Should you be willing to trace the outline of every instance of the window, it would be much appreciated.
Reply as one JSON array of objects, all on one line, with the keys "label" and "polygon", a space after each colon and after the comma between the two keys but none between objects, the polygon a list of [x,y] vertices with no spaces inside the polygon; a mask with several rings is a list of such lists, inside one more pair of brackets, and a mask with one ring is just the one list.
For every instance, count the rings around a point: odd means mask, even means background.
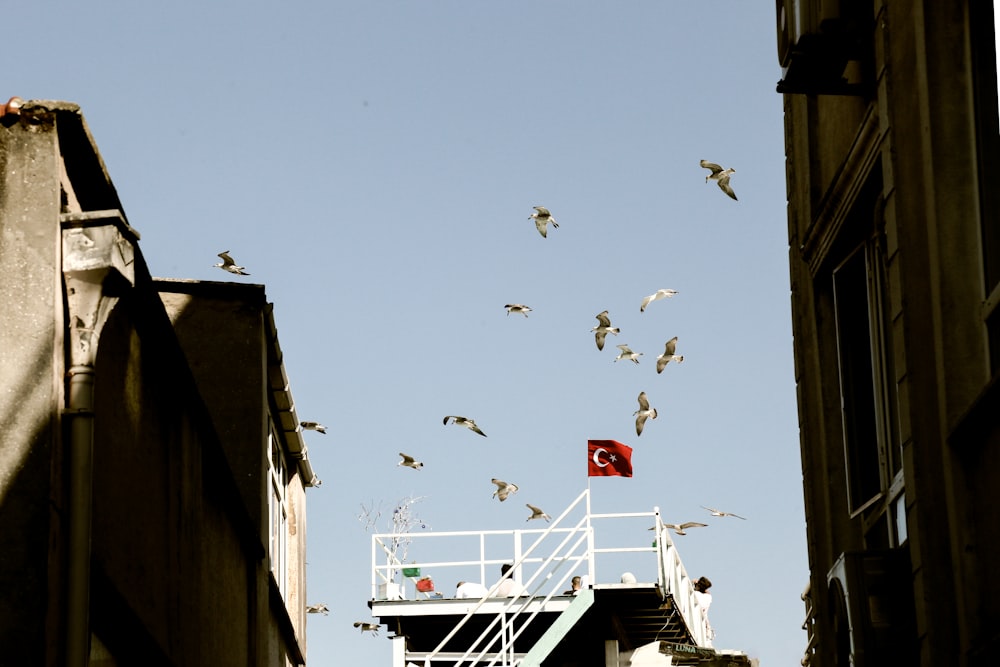
[{"label": "window", "polygon": [[983,315],[989,347],[991,373],[995,374],[1000,368],[1000,220],[1000,194],[995,186],[996,173],[1000,165],[1000,119],[998,93],[1000,89],[1000,69],[997,62],[996,2],[970,3],[970,13],[975,92],[980,202],[980,220],[983,255],[985,304]]},{"label": "window", "polygon": [[[870,509],[865,519],[867,540],[871,545],[888,546],[896,541],[896,525],[884,516],[889,510],[889,504],[903,492],[901,444],[898,440],[896,388],[891,343],[891,317],[887,294],[887,261],[883,234],[881,200],[873,195],[861,198],[850,215],[850,228],[868,230],[868,237],[846,253],[846,257],[832,272],[833,291],[848,502],[852,517]],[[876,175],[868,185],[874,186],[880,180]],[[867,193],[878,192],[875,187],[865,187]]]},{"label": "window", "polygon": [[282,448],[272,423],[268,439],[269,451],[268,461],[269,475],[269,529],[270,533],[269,550],[270,566],[282,596],[286,594],[287,580],[287,530],[288,512],[286,490],[288,479],[288,470],[285,464]]}]

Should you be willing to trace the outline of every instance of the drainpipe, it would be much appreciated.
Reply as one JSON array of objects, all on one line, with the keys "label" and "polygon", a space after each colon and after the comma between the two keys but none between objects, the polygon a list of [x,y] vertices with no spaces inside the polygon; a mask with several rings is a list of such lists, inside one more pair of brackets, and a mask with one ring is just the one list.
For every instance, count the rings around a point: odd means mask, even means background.
[{"label": "drainpipe", "polygon": [[90,603],[94,421],[94,394],[95,366],[99,335],[120,294],[134,285],[134,237],[126,238],[119,229],[129,229],[118,210],[62,215],[62,264],[67,308],[69,343],[67,402],[64,416],[70,420],[69,441],[66,450],[69,461],[69,474],[65,662],[68,667],[87,667],[90,655]]},{"label": "drainpipe", "polygon": [[89,610],[92,509],[93,416],[93,393],[94,371],[93,365],[73,365],[69,371],[68,407],[65,416],[71,419],[69,434],[69,526],[67,592],[66,605],[67,610],[66,647],[68,667],[85,667],[89,661]]}]

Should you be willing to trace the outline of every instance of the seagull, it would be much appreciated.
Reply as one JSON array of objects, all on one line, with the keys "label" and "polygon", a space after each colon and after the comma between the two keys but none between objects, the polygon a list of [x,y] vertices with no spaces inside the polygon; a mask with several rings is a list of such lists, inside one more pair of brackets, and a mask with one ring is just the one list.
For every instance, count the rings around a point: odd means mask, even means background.
[{"label": "seagull", "polygon": [[547,237],[547,226],[550,222],[554,228],[559,228],[559,225],[551,215],[550,211],[543,206],[534,206],[535,212],[528,218],[535,220],[536,227],[543,238]]},{"label": "seagull", "polygon": [[300,421],[300,427],[304,430],[311,430],[316,431],[322,434],[326,434],[326,429],[327,427],[317,422],[311,421]]},{"label": "seagull", "polygon": [[327,605],[320,603],[319,604],[309,605],[305,608],[307,613],[321,613],[325,615],[329,614],[329,609]]},{"label": "seagull", "polygon": [[608,311],[606,310],[595,316],[599,321],[599,325],[590,330],[595,333],[595,338],[598,350],[603,350],[606,336],[609,333],[617,336],[620,332],[619,327],[611,327]]},{"label": "seagull", "polygon": [[518,313],[522,314],[526,317],[528,317],[527,313],[531,311],[531,308],[523,304],[506,304],[505,307],[507,309],[507,313],[508,317],[511,313]]},{"label": "seagull", "polygon": [[729,516],[741,519],[746,520],[745,517],[735,514],[728,512],[721,511],[716,509],[704,506],[701,506],[702,508],[707,510],[714,516],[720,517],[724,517]]},{"label": "seagull", "polygon": [[661,373],[670,361],[674,361],[677,363],[681,363],[684,359],[683,355],[677,355],[675,354],[678,337],[675,336],[665,344],[665,351],[657,359],[657,374]]},{"label": "seagull", "polygon": [[459,416],[446,416],[443,420],[444,425],[448,425],[450,419],[454,421],[450,422],[455,425],[466,427],[482,436],[486,437],[486,435],[476,424],[474,420]]},{"label": "seagull", "polygon": [[410,467],[416,470],[420,470],[424,466],[423,462],[417,461],[412,456],[402,453],[398,453],[403,459],[396,465],[401,466]]},{"label": "seagull", "polygon": [[647,306],[653,301],[672,297],[678,293],[676,290],[670,289],[660,289],[653,294],[644,298],[639,311],[643,313]]},{"label": "seagull", "polygon": [[636,430],[637,436],[641,436],[642,431],[647,418],[655,419],[657,416],[657,412],[655,408],[650,408],[646,393],[643,390],[638,397],[638,401],[640,409],[632,414],[637,415],[636,420]]},{"label": "seagull", "polygon": [[679,525],[675,524],[665,523],[663,525],[668,528],[672,529],[677,535],[685,535],[687,529],[697,527],[706,527],[707,524],[696,522],[686,522]]},{"label": "seagull", "polygon": [[527,507],[532,510],[532,515],[525,521],[529,521],[535,519],[544,519],[548,523],[551,519],[550,515],[549,515],[539,508],[530,504],[526,504],[526,508]]},{"label": "seagull", "polygon": [[497,488],[492,497],[498,497],[501,502],[506,500],[510,493],[514,493],[518,491],[518,486],[514,484],[510,484],[504,481],[494,478],[490,480],[497,486]]},{"label": "seagull", "polygon": [[357,621],[352,624],[356,628],[360,628],[362,633],[367,632],[371,632],[373,636],[377,636],[380,624],[360,621]]},{"label": "seagull", "polygon": [[712,171],[706,178],[706,183],[710,180],[716,181],[719,187],[732,199],[737,200],[735,193],[729,184],[731,175],[735,173],[735,169],[731,168],[723,169],[720,165],[703,160],[700,160],[700,166]]},{"label": "seagull", "polygon": [[218,254],[219,257],[222,258],[223,262],[212,265],[234,274],[241,275],[251,275],[244,271],[245,267],[236,265],[234,259],[229,255],[229,251],[225,251]]},{"label": "seagull", "polygon": [[633,352],[627,345],[616,345],[621,351],[614,361],[616,362],[621,359],[627,359],[632,361],[637,364],[639,363],[638,357],[644,353],[638,352],[640,353]]}]

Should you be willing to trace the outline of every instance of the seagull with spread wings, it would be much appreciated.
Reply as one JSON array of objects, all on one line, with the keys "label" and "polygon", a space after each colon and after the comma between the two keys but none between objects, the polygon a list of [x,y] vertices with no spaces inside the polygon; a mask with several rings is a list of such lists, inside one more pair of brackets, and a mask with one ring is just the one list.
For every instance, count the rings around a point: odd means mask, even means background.
[{"label": "seagull with spread wings", "polygon": [[519,313],[525,316],[523,317],[528,317],[527,313],[531,311],[531,308],[523,304],[506,304],[505,307],[507,309],[507,313],[508,317],[511,313]]},{"label": "seagull with spread wings", "polygon": [[656,369],[658,374],[662,372],[669,362],[673,361],[679,364],[684,361],[683,355],[676,355],[676,348],[678,337],[675,336],[666,343],[664,353],[658,356]]},{"label": "seagull with spread wings", "polygon": [[637,436],[641,436],[647,418],[654,419],[658,416],[655,408],[651,408],[646,394],[643,390],[638,396],[639,410],[632,414],[636,415],[636,420],[635,424]]},{"label": "seagull with spread wings", "polygon": [[397,466],[409,467],[416,470],[420,470],[424,466],[423,462],[418,461],[413,457],[404,453],[398,453],[403,459],[397,463]]},{"label": "seagull with spread wings", "polygon": [[532,511],[532,515],[528,517],[527,521],[535,519],[543,519],[547,522],[551,521],[551,516],[546,513],[541,509],[537,507],[530,504],[525,505]]},{"label": "seagull with spread wings", "polygon": [[605,343],[606,335],[610,333],[617,336],[620,332],[619,327],[612,327],[609,317],[609,312],[605,310],[595,316],[599,323],[598,326],[593,327],[591,330],[595,335],[596,344],[599,351],[603,349]]},{"label": "seagull with spread wings", "polygon": [[300,427],[304,430],[311,430],[316,431],[322,434],[326,434],[327,427],[317,422],[313,421],[300,421]]},{"label": "seagull with spread wings", "polygon": [[686,535],[686,530],[697,527],[706,527],[707,524],[696,522],[686,522],[681,524],[663,523],[664,526],[673,530],[678,535]]},{"label": "seagull with spread wings", "polygon": [[735,193],[730,184],[730,177],[736,170],[732,168],[723,169],[720,165],[704,160],[700,160],[700,166],[710,170],[710,174],[706,176],[706,183],[711,180],[716,182],[720,189],[733,199],[737,200]]},{"label": "seagull with spread wings", "polygon": [[505,482],[505,481],[494,478],[491,480],[493,484],[497,486],[497,488],[491,497],[496,497],[502,502],[506,500],[511,493],[516,493],[519,488],[517,485]]},{"label": "seagull with spread wings", "polygon": [[720,517],[724,517],[729,516],[741,519],[746,520],[745,517],[732,513],[723,511],[705,506],[701,506],[702,508],[707,510],[714,516]]},{"label": "seagull with spread wings", "polygon": [[627,344],[617,345],[617,346],[621,351],[618,356],[614,359],[615,363],[619,360],[630,360],[637,364],[639,363],[638,357],[642,356],[643,352],[633,352]]},{"label": "seagull with spread wings", "polygon": [[547,225],[551,223],[554,228],[558,228],[559,226],[547,208],[543,206],[534,206],[535,212],[528,218],[535,220],[536,227],[541,235],[545,238],[547,237]]},{"label": "seagull with spread wings", "polygon": [[251,274],[245,272],[245,267],[236,265],[234,259],[229,254],[228,250],[217,254],[223,261],[212,266],[214,266],[234,274],[247,276]]},{"label": "seagull with spread wings", "polygon": [[353,623],[353,627],[360,628],[362,633],[366,632],[370,632],[377,637],[380,625],[376,623],[357,621]]},{"label": "seagull with spread wings", "polygon": [[328,606],[322,603],[317,604],[309,605],[305,608],[307,613],[321,613],[325,615],[329,614],[329,610]]},{"label": "seagull with spread wings", "polygon": [[448,425],[450,419],[452,424],[465,427],[482,436],[486,437],[486,435],[476,424],[474,420],[459,416],[444,416],[443,424]]},{"label": "seagull with spread wings", "polygon": [[679,293],[675,290],[671,289],[660,289],[653,294],[648,296],[643,299],[640,309],[640,312],[644,312],[646,308],[651,302],[666,298],[670,298]]}]

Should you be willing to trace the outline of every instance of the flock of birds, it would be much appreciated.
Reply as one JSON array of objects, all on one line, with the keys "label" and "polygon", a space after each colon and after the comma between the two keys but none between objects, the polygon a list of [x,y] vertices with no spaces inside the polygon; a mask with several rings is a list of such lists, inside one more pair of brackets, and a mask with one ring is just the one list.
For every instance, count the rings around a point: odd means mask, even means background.
[{"label": "flock of birds", "polygon": [[[729,182],[735,170],[702,159],[699,164],[710,171],[705,182],[713,181],[730,198],[738,200]],[[595,316],[599,323],[591,329],[598,351],[603,351],[607,335],[619,336],[621,328],[612,326],[609,313],[606,309]],[[648,420],[658,418],[657,409],[651,406],[645,391],[640,391],[637,399],[639,408],[634,413],[636,435],[641,436]],[[537,231],[543,238],[547,238],[549,226],[558,229],[559,225],[547,207],[536,205],[529,219],[534,220]],[[677,354],[678,337],[674,336],[665,343],[664,352],[657,357],[656,372],[661,374],[670,362],[681,364],[685,356]],[[228,250],[217,254],[222,261],[212,265],[235,275],[248,276],[247,267],[237,264]],[[455,415],[448,415],[443,418],[443,424],[463,427],[482,437],[488,437],[472,418]],[[502,503],[519,490],[519,486],[493,477],[490,482],[495,486],[492,496]],[[663,288],[642,299],[639,312],[645,312],[648,306],[656,301],[672,298],[678,294],[678,290]],[[619,353],[613,361],[627,360],[637,364],[643,353],[633,351],[628,344],[618,344]],[[424,468],[424,463],[412,455],[400,452],[401,459],[396,465],[419,471]],[[685,535],[688,529],[708,526],[704,523],[691,521],[677,524],[669,523],[662,524],[679,535]],[[532,309],[525,304],[509,303],[504,306],[508,314],[519,314],[527,318]],[[525,503],[531,513],[525,521],[539,519],[549,522],[552,517],[537,506]],[[378,635],[379,623],[356,621],[352,625],[362,631]],[[301,430],[310,430],[325,434],[326,426],[314,421],[301,421]],[[733,517],[746,520],[741,516],[702,505],[714,517]],[[329,614],[329,608],[324,604],[307,605],[307,613]]]}]

